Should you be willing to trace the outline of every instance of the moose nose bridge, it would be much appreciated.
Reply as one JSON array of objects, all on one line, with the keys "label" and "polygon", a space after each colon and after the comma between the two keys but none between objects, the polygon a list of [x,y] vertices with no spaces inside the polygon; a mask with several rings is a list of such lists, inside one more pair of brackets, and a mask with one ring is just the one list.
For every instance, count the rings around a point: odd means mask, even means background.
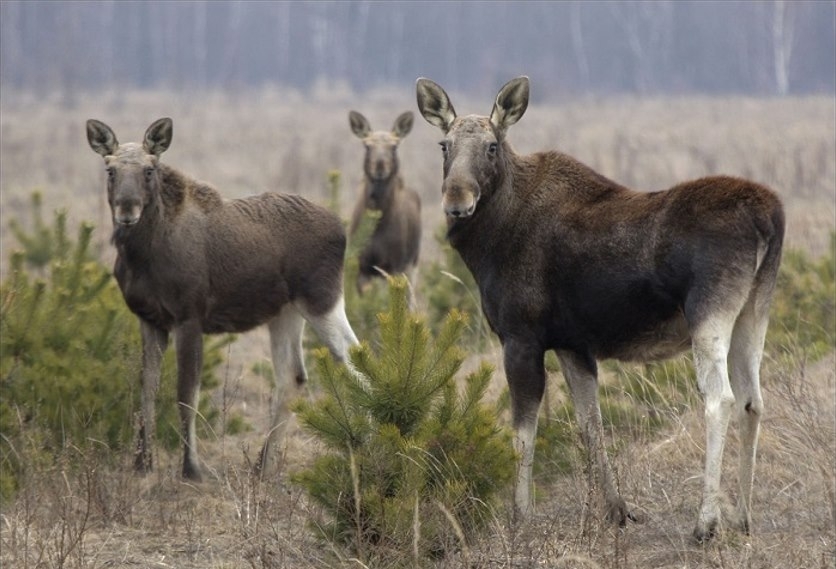
[{"label": "moose nose bridge", "polygon": [[443,193],[453,196],[461,196],[469,194],[476,195],[479,193],[478,182],[464,163],[452,163],[443,181]]},{"label": "moose nose bridge", "polygon": [[113,214],[117,221],[130,223],[136,221],[141,214],[143,206],[142,190],[139,183],[130,177],[123,177],[114,189],[113,196]]},{"label": "moose nose bridge", "polygon": [[123,208],[129,208],[142,204],[141,191],[136,182],[125,180],[120,183],[115,189],[113,197],[114,205]]},{"label": "moose nose bridge", "polygon": [[372,173],[377,176],[381,176],[389,171],[391,159],[388,152],[383,148],[379,146],[373,146],[369,148],[368,159],[368,166]]}]

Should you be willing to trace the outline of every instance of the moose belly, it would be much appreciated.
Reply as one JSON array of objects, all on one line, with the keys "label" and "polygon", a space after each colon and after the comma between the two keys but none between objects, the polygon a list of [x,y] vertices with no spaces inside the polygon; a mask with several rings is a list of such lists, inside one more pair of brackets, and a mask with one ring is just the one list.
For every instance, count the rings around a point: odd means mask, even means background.
[{"label": "moose belly", "polygon": [[289,300],[289,294],[281,287],[258,287],[254,288],[245,286],[235,293],[207,298],[206,311],[203,322],[203,331],[208,334],[221,333],[240,333],[248,331],[265,323],[277,315]]},{"label": "moose belly", "polygon": [[625,335],[607,345],[598,346],[596,357],[600,359],[617,359],[623,361],[631,361],[642,362],[667,359],[677,355],[690,348],[690,336],[686,320],[680,312],[671,318],[663,321],[648,329],[632,335]]}]

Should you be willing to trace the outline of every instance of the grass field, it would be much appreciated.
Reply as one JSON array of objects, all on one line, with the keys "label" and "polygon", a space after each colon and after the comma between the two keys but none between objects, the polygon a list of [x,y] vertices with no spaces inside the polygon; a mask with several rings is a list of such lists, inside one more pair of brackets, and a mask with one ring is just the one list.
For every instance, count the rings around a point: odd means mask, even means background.
[{"label": "grass field", "polygon": [[[834,356],[810,363],[802,346],[790,346],[789,357],[765,359],[762,376],[766,409],[756,475],[752,537],[729,531],[705,547],[689,541],[702,491],[704,428],[701,404],[686,409],[663,428],[615,438],[613,460],[622,493],[642,520],[621,530],[605,524],[587,485],[583,462],[575,459],[572,474],[536,480],[536,516],[524,525],[511,523],[509,493],[484,538],[428,566],[440,567],[781,568],[823,568],[836,566],[836,377]],[[316,542],[305,526],[311,508],[300,489],[288,484],[287,474],[310,459],[315,442],[292,426],[282,467],[261,482],[248,474],[268,422],[269,385],[252,371],[254,363],[270,360],[266,332],[254,330],[229,347],[222,378],[223,413],[243,412],[253,431],[201,441],[201,457],[212,477],[198,486],[179,480],[179,455],[158,451],[157,470],[145,478],[136,477],[127,465],[115,470],[88,456],[79,471],[55,464],[37,466],[17,499],[0,510],[0,566],[12,568],[149,567],[195,569],[362,567],[361,563]],[[348,129],[348,109],[364,112],[376,129],[389,128],[400,111],[416,108],[412,91],[381,91],[361,99],[345,92],[322,92],[308,98],[292,92],[269,90],[239,95],[152,92],[108,93],[67,102],[4,92],[0,108],[0,273],[5,274],[10,251],[15,247],[8,222],[26,212],[32,190],[42,191],[45,209],[67,208],[71,227],[83,219],[96,223],[94,238],[106,263],[113,261],[102,161],[87,146],[84,121],[94,117],[111,125],[122,142],[139,140],[147,125],[163,115],[174,118],[174,142],[162,160],[214,185],[228,198],[274,189],[303,194],[320,203],[328,202],[327,173],[342,171],[341,213],[348,217],[362,170],[362,147]],[[707,98],[582,100],[538,105],[535,81],[532,106],[508,135],[519,152],[557,147],[627,186],[656,191],[690,178],[719,173],[747,177],[774,188],[784,200],[788,216],[787,245],[817,256],[826,252],[836,221],[836,107],[832,98],[777,99]],[[422,195],[424,231],[423,264],[439,255],[433,235],[444,220],[439,205],[441,160],[436,131],[417,116],[413,132],[402,144],[400,153],[404,178]],[[732,424],[724,462],[723,488],[736,498],[737,438]],[[484,359],[497,365],[492,393],[497,397],[505,389],[497,341],[482,353],[469,356],[468,367]],[[489,113],[491,100],[468,101],[454,95],[460,113]],[[563,382],[558,374],[551,374],[550,392]]]}]

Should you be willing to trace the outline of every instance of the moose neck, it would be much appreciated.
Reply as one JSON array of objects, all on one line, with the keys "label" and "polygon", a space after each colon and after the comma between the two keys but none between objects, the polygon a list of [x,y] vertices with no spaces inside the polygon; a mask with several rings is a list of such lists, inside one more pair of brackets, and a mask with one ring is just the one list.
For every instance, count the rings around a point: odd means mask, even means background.
[{"label": "moose neck", "polygon": [[158,225],[162,209],[159,199],[155,199],[144,208],[141,218],[133,227],[116,226],[114,230],[112,240],[122,258],[130,265],[146,266],[151,260],[150,249],[156,226]]}]

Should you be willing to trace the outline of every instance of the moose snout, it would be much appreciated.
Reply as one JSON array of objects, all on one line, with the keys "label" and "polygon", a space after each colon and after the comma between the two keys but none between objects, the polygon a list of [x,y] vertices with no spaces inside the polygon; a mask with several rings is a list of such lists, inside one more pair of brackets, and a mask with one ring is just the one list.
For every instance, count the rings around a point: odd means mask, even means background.
[{"label": "moose snout", "polygon": [[455,185],[450,185],[443,193],[442,205],[446,215],[455,218],[465,218],[469,217],[474,213],[479,197],[479,192],[466,187]]},{"label": "moose snout", "polygon": [[471,216],[475,210],[475,203],[466,206],[462,204],[455,204],[444,207],[445,214],[451,217],[458,218],[466,218]]},{"label": "moose snout", "polygon": [[135,225],[141,217],[142,209],[141,203],[137,202],[129,202],[127,203],[117,204],[113,209],[113,218],[114,224],[127,227]]}]

